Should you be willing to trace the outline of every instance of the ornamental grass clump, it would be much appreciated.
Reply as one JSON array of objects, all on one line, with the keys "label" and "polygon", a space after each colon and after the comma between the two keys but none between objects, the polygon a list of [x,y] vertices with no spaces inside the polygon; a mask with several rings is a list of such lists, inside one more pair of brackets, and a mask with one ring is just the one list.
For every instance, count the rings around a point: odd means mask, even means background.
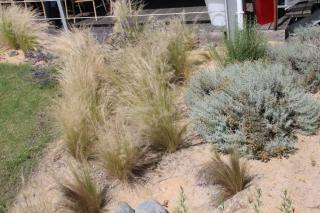
[{"label": "ornamental grass clump", "polygon": [[[158,43],[153,39],[157,38],[156,34],[150,34],[145,40],[141,39],[134,48],[130,46],[123,50],[117,58],[113,60],[117,65],[117,74],[112,82],[116,82],[116,86],[119,93],[119,98],[123,113],[128,119],[130,124],[134,125],[139,133],[141,140],[156,149],[171,152],[175,152],[182,141],[182,134],[184,130],[179,123],[180,118],[174,103],[174,87],[169,83],[173,77],[173,73],[168,65],[165,57],[163,57],[167,50],[167,46],[161,44],[167,44],[167,41],[160,39]],[[163,31],[156,31],[161,33]]]},{"label": "ornamental grass clump", "polygon": [[100,52],[100,46],[98,46],[96,39],[91,35],[89,30],[73,30],[75,31],[65,32],[53,39],[51,50],[59,56],[60,64],[58,75],[61,96],[56,97],[53,112],[58,130],[62,133],[63,139],[70,153],[77,159],[87,159],[92,153],[93,143],[96,139],[95,129],[95,125],[101,121],[101,104],[100,106],[101,93],[100,89],[101,85],[99,76],[104,68],[104,64],[103,57]]},{"label": "ornamental grass clump", "polygon": [[319,47],[313,46],[298,42],[290,42],[287,44],[273,47],[269,49],[269,56],[272,60],[286,65],[294,71],[299,77],[299,81],[301,85],[303,85],[306,90],[310,92],[315,93],[320,90],[320,52]]},{"label": "ornamental grass clump", "polygon": [[200,174],[208,184],[216,184],[221,186],[223,190],[222,195],[224,200],[234,195],[243,190],[247,187],[251,180],[248,170],[247,163],[243,161],[241,161],[239,152],[235,150],[232,150],[230,156],[229,154],[228,162],[225,162],[217,152],[215,151],[211,161],[206,164],[201,170]]},{"label": "ornamental grass clump", "polygon": [[113,28],[114,36],[114,37],[117,41],[119,45],[123,46],[129,43],[135,43],[138,39],[141,33],[143,32],[144,28],[139,22],[139,16],[138,16],[141,11],[143,7],[143,5],[126,0],[118,0],[120,1],[115,1],[113,4],[113,12],[115,19],[115,24]]},{"label": "ornamental grass clump", "polygon": [[132,75],[125,79],[130,81],[122,85],[128,88],[122,90],[126,102],[127,116],[132,123],[138,128],[141,138],[155,148],[174,153],[182,141],[181,136],[183,130],[179,126],[179,116],[175,107],[173,93],[168,84],[168,74],[165,70],[167,66],[160,61],[162,60],[154,56],[152,52],[145,56],[136,54],[135,50],[131,56],[132,61],[126,65],[128,65],[128,71],[131,71]]},{"label": "ornamental grass clump", "polygon": [[98,154],[98,160],[106,170],[113,178],[122,182],[127,183],[137,177],[142,170],[150,163],[146,156],[147,152],[146,148],[141,146],[133,140],[132,136],[128,130],[129,127],[122,123],[122,119],[115,118],[112,122],[106,120],[105,125],[101,126],[98,132],[99,145]]},{"label": "ornamental grass clump", "polygon": [[211,143],[216,144],[219,151],[226,152],[235,147],[250,157],[258,159],[266,160],[272,157],[286,155],[294,150],[294,144],[296,141],[295,132],[300,131],[306,134],[313,134],[317,132],[320,122],[320,114],[319,101],[306,94],[303,88],[296,83],[297,77],[294,73],[281,64],[264,64],[259,62],[253,63],[237,64],[218,71],[205,71],[194,77],[191,81],[186,93],[185,98],[189,110],[190,118],[195,129],[205,140]]},{"label": "ornamental grass clump", "polygon": [[188,55],[194,46],[196,41],[196,37],[194,32],[192,28],[185,25],[184,20],[180,18],[176,18],[171,20],[170,20],[169,24],[166,28],[168,39],[169,40],[167,58],[168,56],[168,63],[174,71],[174,77],[173,81],[176,82],[182,81],[189,78],[190,74],[191,65],[188,59]]},{"label": "ornamental grass clump", "polygon": [[72,175],[72,179],[70,180],[61,181],[59,184],[59,188],[63,195],[63,199],[61,205],[64,210],[68,210],[72,212],[83,213],[102,213],[103,209],[107,202],[106,192],[107,188],[101,189],[101,191],[97,185],[90,176],[89,169],[86,167],[78,169],[74,168],[71,169]]},{"label": "ornamental grass clump", "polygon": [[39,18],[37,12],[13,5],[8,7],[0,7],[0,44],[4,45],[10,48],[16,49],[20,49],[25,52],[31,51],[36,49],[40,47],[41,40],[46,38],[46,32],[48,28],[48,23],[35,20]]}]

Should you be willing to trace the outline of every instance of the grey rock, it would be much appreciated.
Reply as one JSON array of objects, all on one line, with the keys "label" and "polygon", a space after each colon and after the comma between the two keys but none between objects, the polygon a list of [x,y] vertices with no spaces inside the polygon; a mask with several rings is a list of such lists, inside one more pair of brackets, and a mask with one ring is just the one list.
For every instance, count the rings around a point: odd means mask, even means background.
[{"label": "grey rock", "polygon": [[8,52],[8,56],[11,57],[17,56],[18,54],[19,53],[15,50],[12,50]]},{"label": "grey rock", "polygon": [[168,212],[159,202],[152,200],[146,200],[139,204],[135,211],[135,213],[168,213]]},{"label": "grey rock", "polygon": [[135,213],[134,209],[131,208],[128,203],[124,202],[119,202],[117,207],[118,208],[114,209],[113,213]]},{"label": "grey rock", "polygon": [[33,78],[44,79],[48,78],[48,73],[44,72],[46,71],[38,70],[33,70],[32,73],[31,72]]}]

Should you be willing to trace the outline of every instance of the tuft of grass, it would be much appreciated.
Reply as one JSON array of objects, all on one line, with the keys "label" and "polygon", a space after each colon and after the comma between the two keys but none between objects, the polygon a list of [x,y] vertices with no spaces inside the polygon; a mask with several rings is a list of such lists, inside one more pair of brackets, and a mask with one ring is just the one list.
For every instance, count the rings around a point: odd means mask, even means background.
[{"label": "tuft of grass", "polygon": [[233,150],[229,156],[228,162],[223,161],[218,153],[214,152],[212,159],[202,170],[203,176],[207,183],[212,184],[218,184],[223,188],[224,192],[223,197],[228,198],[243,190],[249,184],[250,180],[248,173],[247,165],[245,162],[241,162],[240,155],[238,151]]},{"label": "tuft of grass", "polygon": [[53,87],[43,87],[34,83],[31,79],[31,67],[28,65],[18,65],[0,64],[0,95],[1,99],[0,104],[0,186],[0,212],[5,212],[21,186],[21,174],[28,177],[46,145],[49,142],[53,139],[54,135],[50,133],[49,120],[45,109],[50,103],[50,99],[54,96],[56,89]]},{"label": "tuft of grass", "polygon": [[127,117],[129,123],[135,126],[142,141],[155,149],[171,152],[175,152],[182,141],[182,135],[186,129],[179,124],[180,119],[174,101],[174,92],[173,87],[168,83],[172,77],[172,73],[168,71],[168,66],[162,55],[166,50],[163,51],[163,45],[151,44],[147,43],[140,43],[136,46],[126,48],[117,60],[119,64],[115,81],[118,88],[120,101],[124,109],[120,112]]},{"label": "tuft of grass", "polygon": [[87,159],[92,153],[92,145],[96,138],[94,127],[101,119],[101,109],[100,102],[101,94],[100,87],[101,83],[100,76],[104,67],[104,61],[97,41],[92,35],[89,30],[74,30],[69,32],[65,32],[53,39],[50,48],[56,55],[60,56],[60,68],[58,71],[58,79],[61,95],[56,98],[53,113],[58,130],[62,133],[64,141],[69,151],[76,159],[80,160]]},{"label": "tuft of grass", "polygon": [[0,7],[0,43],[14,49],[20,49],[25,52],[33,50],[39,47],[41,42],[40,40],[46,38],[46,32],[48,28],[48,23],[44,22],[36,21],[38,15],[35,11],[31,11],[25,8],[20,7],[13,5],[8,7]]},{"label": "tuft of grass", "polygon": [[177,18],[170,20],[169,24],[167,27],[167,32],[169,37],[168,52],[168,64],[173,68],[174,72],[174,81],[180,81],[189,78],[190,74],[190,70],[191,66],[188,60],[188,54],[192,49],[194,45],[196,38],[195,34],[192,29],[187,26],[183,23],[183,19]]},{"label": "tuft of grass", "polygon": [[246,23],[243,30],[236,29],[233,36],[226,37],[224,41],[225,51],[224,55],[219,55],[217,51],[214,52],[215,58],[220,59],[220,63],[223,65],[231,64],[239,62],[250,61],[254,61],[263,58],[267,55],[267,45],[265,40],[261,34],[257,30],[255,25],[250,23]]},{"label": "tuft of grass", "polygon": [[59,183],[60,187],[60,191],[61,191],[64,197],[62,203],[62,207],[71,211],[79,213],[100,213],[106,204],[107,203],[106,194],[106,187],[100,191],[97,185],[93,181],[90,176],[89,169],[85,166],[79,170],[74,168],[71,169],[73,179],[68,181],[62,182]]},{"label": "tuft of grass", "polygon": [[99,130],[98,136],[100,145],[98,153],[98,158],[102,165],[109,173],[112,177],[122,182],[126,183],[134,179],[139,172],[146,164],[151,162],[146,162],[145,155],[146,151],[142,147],[138,147],[131,139],[125,125],[116,120],[113,125],[107,124],[104,128]]},{"label": "tuft of grass", "polygon": [[144,29],[143,25],[139,24],[139,18],[138,16],[141,11],[143,7],[143,5],[132,1],[124,0],[118,0],[120,1],[116,1],[113,5],[113,11],[115,18],[115,24],[113,28],[116,37],[118,37],[120,33],[121,34],[123,39],[122,42],[120,39],[120,45],[126,45],[126,43],[135,43]]}]

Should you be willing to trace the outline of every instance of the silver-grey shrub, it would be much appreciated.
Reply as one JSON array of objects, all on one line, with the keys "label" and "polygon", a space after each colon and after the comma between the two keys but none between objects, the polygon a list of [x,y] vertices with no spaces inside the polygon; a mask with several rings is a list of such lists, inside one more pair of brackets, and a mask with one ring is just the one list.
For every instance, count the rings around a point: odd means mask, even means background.
[{"label": "silver-grey shrub", "polygon": [[296,75],[283,65],[278,64],[268,65],[260,63],[247,63],[233,65],[218,71],[206,71],[202,72],[193,78],[190,83],[185,95],[185,100],[188,107],[190,118],[194,128],[207,142],[216,144],[219,151],[226,152],[233,148],[237,148],[250,157],[258,159],[266,160],[274,156],[286,155],[293,150],[296,139],[294,134],[296,129],[308,134],[314,134],[320,125],[320,103],[311,96],[306,94],[301,86],[296,84]]},{"label": "silver-grey shrub", "polygon": [[295,30],[293,40],[295,41],[302,42],[307,44],[314,45],[320,47],[320,27],[318,26],[303,26],[305,27],[300,27]]},{"label": "silver-grey shrub", "polygon": [[269,55],[272,61],[278,62],[287,65],[292,68],[295,73],[299,75],[300,83],[305,87],[307,91],[315,93],[315,92],[319,91],[320,87],[320,46],[318,47],[306,44],[299,41],[295,41],[287,44],[273,47],[269,49]]}]

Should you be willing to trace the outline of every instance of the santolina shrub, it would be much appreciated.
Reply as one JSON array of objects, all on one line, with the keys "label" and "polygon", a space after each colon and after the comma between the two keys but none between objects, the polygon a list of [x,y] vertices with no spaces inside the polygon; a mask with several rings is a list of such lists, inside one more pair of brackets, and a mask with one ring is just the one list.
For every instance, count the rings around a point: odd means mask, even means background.
[{"label": "santolina shrub", "polygon": [[193,78],[185,95],[185,99],[189,109],[189,113],[194,127],[203,138],[207,141],[216,144],[218,149],[223,152],[227,152],[234,147],[238,148],[250,157],[265,160],[274,156],[284,155],[293,150],[296,139],[294,135],[295,130],[301,130],[307,134],[315,133],[319,126],[320,113],[319,102],[314,99],[310,96],[305,94],[304,89],[296,84],[296,76],[284,66],[279,64],[267,65],[260,63],[247,63],[230,66],[220,71],[206,71],[201,73]]},{"label": "santolina shrub", "polygon": [[274,61],[279,62],[288,66],[291,67],[294,72],[299,75],[300,83],[305,87],[307,91],[314,92],[319,91],[320,87],[320,51],[318,47],[304,44],[299,41],[295,42],[291,42],[285,45],[276,46],[269,49],[269,57]]},{"label": "santolina shrub", "polygon": [[297,28],[294,32],[295,36],[293,39],[295,41],[301,42],[303,43],[312,45],[320,47],[320,27],[318,26],[307,26],[305,27],[301,27]]}]

